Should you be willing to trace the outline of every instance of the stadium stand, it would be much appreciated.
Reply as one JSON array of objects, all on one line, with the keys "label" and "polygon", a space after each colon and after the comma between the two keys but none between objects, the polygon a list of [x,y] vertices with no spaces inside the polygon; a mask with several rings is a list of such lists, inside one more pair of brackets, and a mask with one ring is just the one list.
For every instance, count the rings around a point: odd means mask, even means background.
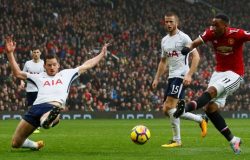
[{"label": "stadium stand", "polygon": [[[113,42],[108,59],[90,71],[80,77],[71,88],[66,110],[93,111],[100,111],[107,112],[128,110],[137,111],[157,111],[161,110],[161,104],[163,99],[165,82],[167,75],[163,76],[158,88],[158,90],[152,90],[151,85],[160,57],[160,40],[166,34],[163,25],[163,15],[168,11],[172,11],[177,12],[181,20],[181,29],[194,38],[201,34],[205,27],[209,25],[209,20],[219,9],[232,17],[231,25],[244,28],[246,30],[250,28],[250,18],[247,9],[250,7],[250,1],[244,0],[240,3],[236,1],[226,1],[206,0],[207,5],[198,1],[195,3],[190,3],[183,0],[176,1],[156,0],[142,0],[138,1],[130,0],[73,0],[69,1],[61,0],[46,1],[40,0],[28,0],[24,1],[12,0],[1,0],[0,5],[1,15],[0,24],[0,111],[23,111],[27,109],[25,105],[25,90],[19,87],[20,82],[12,75],[4,54],[4,36],[12,34],[17,42],[16,56],[22,69],[25,61],[29,59],[30,49],[33,46],[40,46],[43,56],[49,54],[57,54],[61,60],[61,68],[75,67],[91,57],[97,52],[103,42],[113,39]],[[199,48],[201,55],[201,61],[197,73],[193,78],[192,84],[187,90],[186,99],[192,99],[201,94],[206,87],[214,65],[213,57],[211,49],[205,45]],[[235,94],[229,97],[228,101],[224,110],[229,111],[250,110],[250,97],[249,93],[250,85],[250,70],[246,69],[245,82]],[[244,55],[244,59],[246,68],[250,68],[250,45],[247,43]],[[241,7],[241,5],[247,5],[248,7]]]}]

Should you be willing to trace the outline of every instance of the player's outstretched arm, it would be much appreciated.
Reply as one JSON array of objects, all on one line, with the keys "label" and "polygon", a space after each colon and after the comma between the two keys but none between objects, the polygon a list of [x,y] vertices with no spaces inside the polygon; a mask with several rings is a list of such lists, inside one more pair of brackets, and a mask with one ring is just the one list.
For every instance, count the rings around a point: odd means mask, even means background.
[{"label": "player's outstretched arm", "polygon": [[101,52],[96,56],[93,58],[88,60],[79,67],[79,72],[80,74],[83,73],[89,69],[94,67],[94,66],[98,64],[101,59],[106,56],[107,52],[107,49],[110,44],[109,43],[105,43],[103,47],[102,48]]},{"label": "player's outstretched arm", "polygon": [[5,48],[7,56],[8,59],[12,70],[14,75],[15,76],[20,79],[24,79],[23,80],[27,79],[27,74],[20,69],[15,59],[14,55],[14,51],[16,47],[16,42],[13,41],[12,37],[7,37],[5,40]]}]

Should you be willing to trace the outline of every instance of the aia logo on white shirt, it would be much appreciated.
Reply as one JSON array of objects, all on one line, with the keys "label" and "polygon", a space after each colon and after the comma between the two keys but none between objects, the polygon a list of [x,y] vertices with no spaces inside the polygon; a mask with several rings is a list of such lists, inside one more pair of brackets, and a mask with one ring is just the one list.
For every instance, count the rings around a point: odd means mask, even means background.
[{"label": "aia logo on white shirt", "polygon": [[173,56],[179,57],[178,53],[176,52],[178,51],[174,51],[170,52],[167,52],[167,56],[170,57],[175,57]]},{"label": "aia logo on white shirt", "polygon": [[49,86],[62,85],[63,84],[61,80],[59,79],[55,80],[48,80],[44,82],[43,87]]}]

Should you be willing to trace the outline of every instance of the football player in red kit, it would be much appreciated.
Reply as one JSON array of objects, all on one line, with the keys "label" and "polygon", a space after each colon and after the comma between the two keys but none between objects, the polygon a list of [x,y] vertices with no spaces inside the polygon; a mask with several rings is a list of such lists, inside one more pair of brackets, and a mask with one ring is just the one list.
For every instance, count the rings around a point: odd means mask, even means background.
[{"label": "football player in red kit", "polygon": [[217,14],[212,21],[212,26],[204,31],[205,32],[196,39],[188,46],[183,48],[182,54],[188,54],[192,49],[197,47],[202,44],[208,42],[212,43],[214,49],[215,55],[216,65],[215,70],[211,78],[206,91],[197,99],[186,104],[184,100],[182,100],[178,103],[176,112],[174,114],[175,117],[179,117],[181,115],[185,112],[189,112],[201,108],[205,106],[205,112],[219,132],[228,140],[235,154],[239,154],[241,150],[240,151],[241,138],[234,136],[231,132],[224,119],[220,114],[218,110],[219,107],[223,107],[225,104],[227,96],[231,94],[238,89],[243,79],[244,72],[243,53],[243,45],[245,41],[250,41],[250,33],[242,29],[234,28],[229,27],[230,20],[228,16],[224,14]]}]

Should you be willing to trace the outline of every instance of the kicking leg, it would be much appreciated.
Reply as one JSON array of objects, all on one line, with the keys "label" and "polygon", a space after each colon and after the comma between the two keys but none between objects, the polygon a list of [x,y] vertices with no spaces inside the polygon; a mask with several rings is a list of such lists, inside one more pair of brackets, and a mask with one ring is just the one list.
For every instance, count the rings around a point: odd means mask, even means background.
[{"label": "kicking leg", "polygon": [[207,91],[206,91],[196,100],[190,102],[186,105],[185,106],[185,102],[184,100],[180,100],[177,105],[177,109],[175,113],[174,112],[174,117],[178,118],[179,117],[185,112],[190,112],[194,110],[196,110],[203,107],[209,103],[213,98],[217,96],[217,91],[215,87],[211,86],[212,87],[209,87]]},{"label": "kicking leg", "polygon": [[239,154],[241,150],[240,149],[241,139],[239,137],[235,137],[231,132],[224,119],[218,111],[218,105],[216,103],[212,102],[206,107],[206,113],[209,118],[217,130],[226,138],[229,143],[230,141],[230,145],[235,153],[235,154]]}]

